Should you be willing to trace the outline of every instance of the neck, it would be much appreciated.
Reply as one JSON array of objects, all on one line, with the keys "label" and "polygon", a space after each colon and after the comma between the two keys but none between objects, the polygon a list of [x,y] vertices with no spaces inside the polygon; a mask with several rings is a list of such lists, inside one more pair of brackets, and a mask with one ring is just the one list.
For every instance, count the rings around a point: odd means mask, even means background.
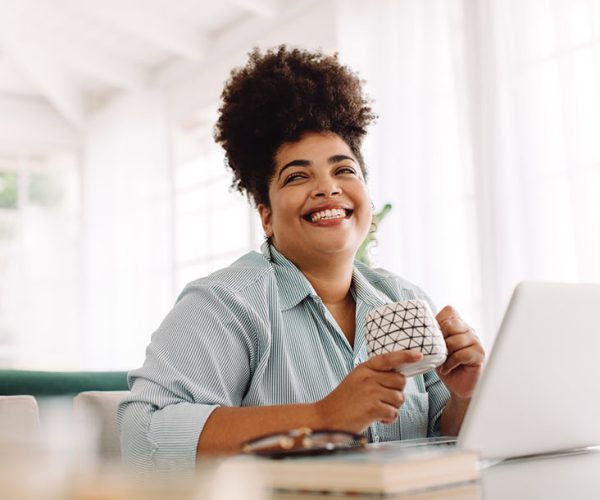
[{"label": "neck", "polygon": [[353,259],[341,259],[337,258],[315,264],[314,262],[296,264],[309,281],[324,303],[334,305],[346,301],[349,295],[352,281]]}]

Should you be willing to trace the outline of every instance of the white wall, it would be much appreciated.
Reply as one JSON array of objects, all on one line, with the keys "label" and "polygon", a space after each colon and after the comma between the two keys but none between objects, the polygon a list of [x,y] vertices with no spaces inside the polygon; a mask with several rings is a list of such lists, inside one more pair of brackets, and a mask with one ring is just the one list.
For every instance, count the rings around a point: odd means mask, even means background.
[{"label": "white wall", "polygon": [[66,150],[71,151],[79,147],[80,133],[71,127],[49,104],[37,100],[0,97],[0,151],[18,153],[23,151],[32,152],[48,152]]},{"label": "white wall", "polygon": [[296,17],[292,17],[286,22],[279,21],[263,30],[250,27],[237,31],[220,42],[217,42],[208,59],[199,66],[180,69],[176,78],[166,76],[161,79],[162,85],[166,90],[169,111],[173,119],[184,119],[192,110],[212,105],[218,101],[224,84],[233,68],[241,66],[245,63],[247,54],[255,46],[265,49],[285,43],[289,46],[298,46],[308,49],[320,49],[329,53],[336,51],[336,36],[334,23],[335,5],[332,0],[322,0],[310,5]]}]

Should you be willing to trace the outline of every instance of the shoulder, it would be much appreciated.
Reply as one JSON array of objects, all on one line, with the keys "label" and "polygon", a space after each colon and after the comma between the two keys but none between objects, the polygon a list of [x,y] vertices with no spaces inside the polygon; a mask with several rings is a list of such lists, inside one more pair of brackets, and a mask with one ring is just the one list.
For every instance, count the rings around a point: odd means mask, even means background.
[{"label": "shoulder", "polygon": [[188,296],[201,296],[207,294],[218,297],[241,300],[246,296],[252,296],[263,293],[267,290],[267,284],[274,280],[272,265],[262,254],[253,251],[244,255],[227,267],[216,271],[207,276],[195,280],[187,284],[179,296],[178,301]]},{"label": "shoulder", "polygon": [[272,273],[270,263],[261,255],[251,251],[230,265],[207,276],[188,283],[178,297],[174,306],[162,322],[154,340],[162,339],[171,344],[177,337],[179,345],[189,345],[190,339],[204,343],[207,339],[218,339],[222,343],[227,339],[242,339],[250,351],[257,342],[257,332],[262,321],[263,311],[272,300],[268,295],[269,287],[264,285],[270,281]]}]

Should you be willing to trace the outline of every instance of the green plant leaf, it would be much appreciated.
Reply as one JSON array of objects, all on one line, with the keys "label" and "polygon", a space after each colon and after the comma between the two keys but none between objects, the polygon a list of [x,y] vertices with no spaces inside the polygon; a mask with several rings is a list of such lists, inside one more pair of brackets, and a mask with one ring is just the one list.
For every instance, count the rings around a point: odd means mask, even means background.
[{"label": "green plant leaf", "polygon": [[369,232],[359,248],[355,258],[369,267],[371,263],[369,256],[369,249],[377,240],[376,234],[379,228],[381,222],[392,209],[392,204],[386,203],[381,210],[373,215],[373,221]]}]

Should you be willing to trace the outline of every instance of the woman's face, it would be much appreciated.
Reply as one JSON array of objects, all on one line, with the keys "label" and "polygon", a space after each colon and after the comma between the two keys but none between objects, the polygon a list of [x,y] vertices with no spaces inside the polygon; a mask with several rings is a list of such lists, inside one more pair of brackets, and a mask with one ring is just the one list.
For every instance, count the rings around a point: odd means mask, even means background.
[{"label": "woman's face", "polygon": [[265,234],[270,237],[277,249],[296,264],[314,263],[316,259],[335,257],[352,259],[369,230],[372,218],[371,202],[359,164],[348,145],[334,133],[307,133],[297,142],[283,144],[276,153],[274,175],[269,184],[270,208],[263,204],[258,206]]}]

